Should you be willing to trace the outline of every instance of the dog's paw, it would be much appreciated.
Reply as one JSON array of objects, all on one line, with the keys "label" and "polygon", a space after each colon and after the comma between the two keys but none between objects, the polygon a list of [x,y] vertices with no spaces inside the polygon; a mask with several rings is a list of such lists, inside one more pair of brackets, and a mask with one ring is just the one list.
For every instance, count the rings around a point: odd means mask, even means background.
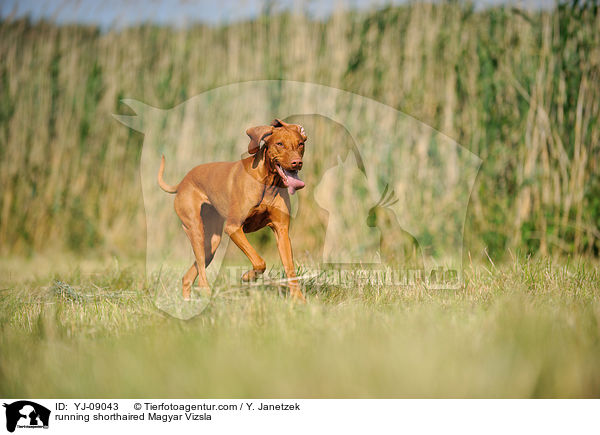
[{"label": "dog's paw", "polygon": [[257,280],[260,275],[264,273],[264,270],[250,270],[248,271],[242,275],[242,281],[247,282],[251,282]]}]

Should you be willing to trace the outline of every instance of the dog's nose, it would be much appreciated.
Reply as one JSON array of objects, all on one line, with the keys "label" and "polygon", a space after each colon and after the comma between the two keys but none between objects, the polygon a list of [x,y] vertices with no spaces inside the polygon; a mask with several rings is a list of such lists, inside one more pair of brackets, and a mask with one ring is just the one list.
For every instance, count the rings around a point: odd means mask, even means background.
[{"label": "dog's nose", "polygon": [[293,170],[300,170],[302,167],[303,163],[301,159],[295,159],[291,161],[291,166]]}]

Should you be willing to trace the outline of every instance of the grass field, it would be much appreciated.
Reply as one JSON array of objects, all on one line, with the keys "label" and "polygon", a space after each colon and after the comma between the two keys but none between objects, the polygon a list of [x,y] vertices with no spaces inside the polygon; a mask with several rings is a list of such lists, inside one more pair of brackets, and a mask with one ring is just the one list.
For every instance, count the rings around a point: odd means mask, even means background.
[{"label": "grass field", "polygon": [[[0,304],[0,396],[10,397],[442,397],[600,397],[600,269],[596,261],[552,263],[541,260],[514,260],[511,264],[466,266],[466,288],[458,291],[431,291],[420,288],[307,288],[309,304],[296,306],[272,288],[221,293],[201,315],[189,321],[169,318],[154,307],[151,288],[137,269],[91,262],[75,272],[59,272],[68,269],[39,263],[3,262]],[[61,289],[54,283],[58,280],[69,285]],[[34,272],[25,282],[23,271]],[[19,275],[8,273],[10,269],[19,270]]]}]

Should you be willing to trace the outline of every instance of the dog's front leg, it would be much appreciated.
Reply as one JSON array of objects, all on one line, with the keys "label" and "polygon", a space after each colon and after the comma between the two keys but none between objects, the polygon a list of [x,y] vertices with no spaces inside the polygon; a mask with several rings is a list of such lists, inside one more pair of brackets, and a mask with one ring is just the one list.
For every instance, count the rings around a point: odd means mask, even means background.
[{"label": "dog's front leg", "polygon": [[279,223],[273,223],[270,227],[274,231],[280,256],[288,281],[291,296],[295,300],[302,302],[306,302],[301,290],[297,279],[294,265],[292,248],[289,236],[288,225]]},{"label": "dog's front leg", "polygon": [[248,258],[252,264],[253,270],[247,272],[242,276],[242,280],[247,282],[255,280],[258,276],[264,272],[266,268],[266,264],[265,262],[251,245],[245,235],[241,226],[233,225],[226,225],[225,231],[231,239],[244,253]]}]

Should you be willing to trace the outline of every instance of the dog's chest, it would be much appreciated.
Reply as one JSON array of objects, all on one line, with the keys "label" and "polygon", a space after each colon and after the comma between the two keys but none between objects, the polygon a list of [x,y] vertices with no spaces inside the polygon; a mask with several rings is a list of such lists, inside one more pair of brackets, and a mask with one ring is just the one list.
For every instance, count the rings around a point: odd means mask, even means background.
[{"label": "dog's chest", "polygon": [[281,197],[283,189],[279,188],[266,188],[264,193],[254,206],[248,211],[247,218],[244,220],[243,227],[244,232],[252,232],[262,228],[271,222],[271,215],[274,210],[278,210],[289,214],[289,210],[284,199]]},{"label": "dog's chest", "polygon": [[257,207],[252,209],[243,223],[243,232],[247,233],[256,231],[266,226],[270,221],[270,214],[266,208],[262,207]]}]

